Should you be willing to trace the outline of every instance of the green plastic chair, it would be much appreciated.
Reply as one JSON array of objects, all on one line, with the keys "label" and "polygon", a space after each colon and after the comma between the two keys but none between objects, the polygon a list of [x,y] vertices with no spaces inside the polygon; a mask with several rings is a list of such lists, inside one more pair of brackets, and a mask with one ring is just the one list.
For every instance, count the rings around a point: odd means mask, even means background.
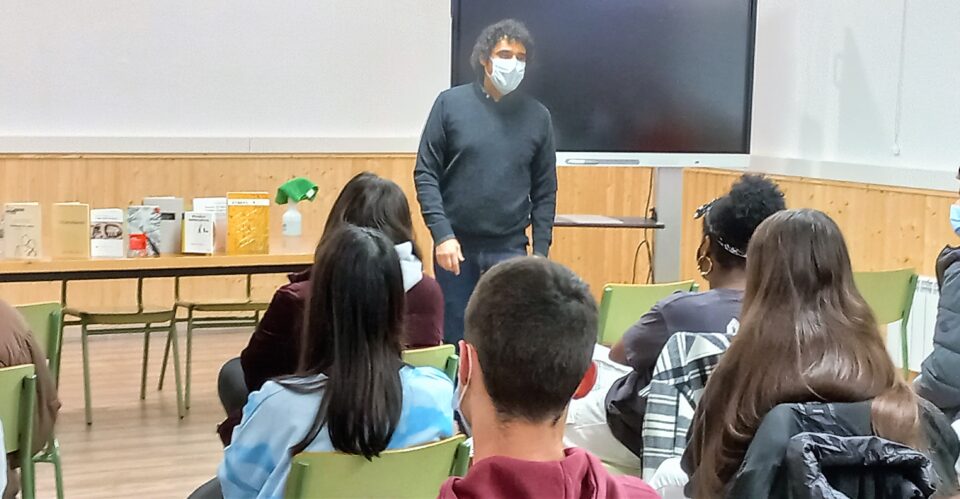
[{"label": "green plastic chair", "polygon": [[[33,447],[33,434],[36,405],[36,379],[34,366],[29,364],[0,369],[0,422],[3,426],[4,440],[4,452],[8,453],[17,451],[22,455],[25,449],[28,454]],[[32,459],[21,459],[21,493],[23,499],[35,499],[35,472]],[[6,473],[6,469],[0,471]]]},{"label": "green plastic chair", "polygon": [[[198,301],[182,300],[180,294],[181,276],[175,278],[175,308],[179,311],[182,307],[186,312],[186,319],[177,318],[177,322],[186,322],[186,347],[184,393],[184,409],[189,411],[191,400],[192,362],[192,350],[193,334],[195,330],[244,327],[256,328],[260,321],[261,315],[269,307],[269,302],[257,301],[252,298],[252,275],[246,274],[246,296],[241,299],[229,299]],[[165,348],[158,385],[158,389],[162,391],[170,352],[172,336],[168,336]],[[205,313],[214,313],[214,316],[204,316]]]},{"label": "green plastic chair", "polygon": [[92,425],[92,398],[90,376],[89,345],[88,340],[89,336],[144,333],[144,342],[140,386],[140,399],[144,400],[146,396],[146,382],[149,359],[150,335],[156,332],[166,333],[168,340],[172,343],[178,419],[182,419],[185,415],[181,378],[179,348],[175,308],[171,306],[145,305],[143,299],[143,284],[144,278],[137,279],[136,296],[136,305],[98,308],[89,310],[66,306],[67,286],[68,281],[64,281],[61,293],[62,297],[64,321],[64,325],[79,325],[81,330],[82,364],[83,368],[85,419],[87,425]]},{"label": "green plastic chair", "polygon": [[693,280],[679,282],[648,285],[620,284],[608,284],[604,287],[600,306],[598,343],[609,346],[619,341],[628,328],[634,324],[641,316],[652,308],[656,303],[677,291],[696,291],[696,286]]},{"label": "green plastic chair", "polygon": [[[37,340],[44,347],[49,369],[56,385],[59,386],[59,376],[62,340],[62,310],[59,302],[49,302],[18,306],[16,308],[23,317]],[[54,466],[56,489],[58,499],[63,499],[64,495],[61,459],[60,460],[59,443],[54,433],[42,451],[33,458],[34,463],[48,463]]]},{"label": "green plastic chair", "polygon": [[900,339],[903,371],[905,378],[910,375],[908,337],[908,321],[917,284],[918,277],[914,269],[909,268],[897,270],[872,272],[854,272],[854,281],[859,291],[872,310],[879,325],[886,325],[900,321]]},{"label": "green plastic chair", "polygon": [[410,365],[418,367],[434,367],[446,373],[449,378],[454,381],[457,374],[459,359],[455,352],[455,347],[452,345],[440,345],[438,346],[406,350],[402,352],[402,358],[404,362]]},{"label": "green plastic chair", "polygon": [[364,498],[417,498],[436,497],[443,483],[451,476],[463,476],[466,472],[469,460],[469,448],[465,443],[465,435],[458,435],[441,441],[404,449],[385,451],[377,458],[367,461],[364,457],[336,452],[304,452],[293,457],[284,495],[285,499]]}]

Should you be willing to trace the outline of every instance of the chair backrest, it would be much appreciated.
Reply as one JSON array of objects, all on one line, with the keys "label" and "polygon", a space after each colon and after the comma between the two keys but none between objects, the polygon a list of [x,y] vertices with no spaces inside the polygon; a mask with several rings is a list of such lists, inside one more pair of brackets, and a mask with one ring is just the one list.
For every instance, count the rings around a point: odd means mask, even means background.
[{"label": "chair backrest", "polygon": [[0,423],[3,427],[4,443],[4,453],[32,448],[33,428],[34,415],[36,403],[36,381],[34,365],[29,364],[0,369]]},{"label": "chair backrest", "polygon": [[859,291],[872,310],[879,324],[884,325],[902,320],[906,322],[909,317],[918,277],[914,269],[907,269],[872,272],[854,272],[854,281]]},{"label": "chair backrest", "polygon": [[598,342],[608,346],[617,342],[631,325],[635,323],[642,315],[648,311],[659,301],[677,291],[693,291],[695,287],[694,280],[670,283],[647,285],[619,284],[607,284],[604,288],[600,308]]},{"label": "chair backrest", "polygon": [[457,370],[459,361],[454,345],[440,345],[438,346],[406,350],[402,352],[402,359],[406,363],[416,367],[434,367],[446,373],[451,380],[455,380]]},{"label": "chair backrest", "polygon": [[58,384],[62,342],[62,308],[59,302],[49,302],[17,306],[16,308],[24,318],[38,342],[43,346],[51,373],[54,379]]},{"label": "chair backrest", "polygon": [[444,481],[451,476],[461,476],[465,474],[469,456],[469,449],[464,443],[466,436],[458,435],[444,440],[411,448],[386,451],[370,461],[360,456],[334,452],[304,452],[293,457],[285,489],[285,499],[360,498],[378,497],[407,498],[436,497]]}]

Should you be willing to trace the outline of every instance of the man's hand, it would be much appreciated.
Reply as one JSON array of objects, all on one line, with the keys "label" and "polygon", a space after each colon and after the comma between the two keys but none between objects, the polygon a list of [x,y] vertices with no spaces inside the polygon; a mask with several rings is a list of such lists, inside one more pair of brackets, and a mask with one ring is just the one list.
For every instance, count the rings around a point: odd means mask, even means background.
[{"label": "man's hand", "polygon": [[445,270],[453,273],[456,275],[460,275],[460,264],[464,259],[459,242],[455,238],[444,241],[436,247],[435,252],[436,260],[438,265]]}]

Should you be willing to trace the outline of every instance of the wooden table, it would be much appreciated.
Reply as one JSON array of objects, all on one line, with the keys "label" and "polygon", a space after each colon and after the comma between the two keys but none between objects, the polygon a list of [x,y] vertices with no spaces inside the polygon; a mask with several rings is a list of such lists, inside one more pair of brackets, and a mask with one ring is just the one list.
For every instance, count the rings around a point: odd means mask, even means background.
[{"label": "wooden table", "polygon": [[0,283],[21,282],[40,282],[61,281],[61,303],[65,304],[68,281],[122,279],[136,278],[140,284],[146,278],[209,276],[275,274],[298,272],[313,264],[313,242],[308,243],[298,241],[294,243],[272,244],[272,253],[260,255],[173,255],[148,258],[62,260],[0,260]]},{"label": "wooden table", "polygon": [[67,260],[0,260],[0,283],[17,282],[64,281],[191,276],[205,276],[284,273],[302,270],[313,263],[313,252],[305,253],[287,253],[255,255],[165,256],[153,258]]}]

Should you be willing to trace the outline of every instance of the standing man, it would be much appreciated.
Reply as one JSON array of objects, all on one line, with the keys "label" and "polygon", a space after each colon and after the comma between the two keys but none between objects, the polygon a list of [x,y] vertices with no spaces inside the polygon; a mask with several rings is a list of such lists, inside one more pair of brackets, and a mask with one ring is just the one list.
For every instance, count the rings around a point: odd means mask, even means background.
[{"label": "standing man", "polygon": [[455,344],[463,338],[464,310],[481,274],[500,261],[528,253],[527,227],[532,226],[534,254],[546,257],[551,244],[557,191],[556,157],[550,113],[543,105],[531,97],[515,92],[523,79],[526,63],[533,50],[533,41],[526,27],[519,21],[508,19],[486,27],[478,38],[471,55],[471,64],[477,75],[476,81],[444,91],[438,96],[429,115],[421,140],[414,175],[418,197],[424,219],[431,232],[435,246],[435,273],[445,298],[445,342]]}]

